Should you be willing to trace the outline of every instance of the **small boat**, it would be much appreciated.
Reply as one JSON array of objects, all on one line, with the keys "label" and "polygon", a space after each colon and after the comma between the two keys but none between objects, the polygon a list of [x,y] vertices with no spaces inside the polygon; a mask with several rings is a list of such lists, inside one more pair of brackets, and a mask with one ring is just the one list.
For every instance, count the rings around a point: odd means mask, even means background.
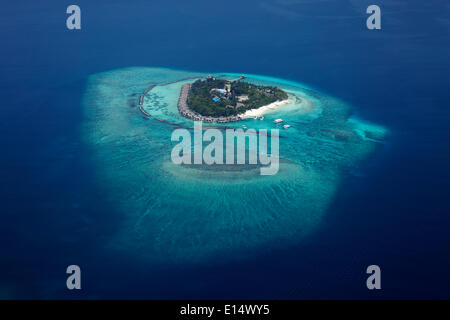
[{"label": "small boat", "polygon": [[280,118],[273,121],[275,122],[273,123],[277,124],[282,122],[284,121]]},{"label": "small boat", "polygon": [[255,121],[257,118],[257,116],[254,116]]},{"label": "small boat", "polygon": [[262,116],[261,115],[260,120],[264,120],[264,116]]},{"label": "small boat", "polygon": [[285,129],[287,129],[291,126],[287,124],[285,125],[283,125],[284,130]]},{"label": "small boat", "polygon": [[245,129],[247,129],[247,126],[245,125],[241,126]]}]

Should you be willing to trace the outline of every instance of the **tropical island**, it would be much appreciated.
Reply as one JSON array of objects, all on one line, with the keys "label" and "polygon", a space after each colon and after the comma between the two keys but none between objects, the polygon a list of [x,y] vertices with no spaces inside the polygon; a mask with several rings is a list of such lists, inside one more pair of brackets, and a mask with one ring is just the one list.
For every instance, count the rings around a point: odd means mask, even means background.
[{"label": "tropical island", "polygon": [[[325,218],[331,202],[342,188],[342,180],[346,173],[378,149],[388,133],[386,128],[352,117],[352,106],[340,100],[291,81],[285,88],[286,80],[253,75],[254,83],[288,89],[289,104],[278,108],[285,121],[297,124],[293,130],[280,133],[279,172],[275,175],[260,175],[260,164],[220,164],[178,165],[172,162],[171,153],[175,142],[171,138],[175,128],[188,129],[192,138],[192,121],[181,121],[176,105],[180,94],[180,86],[207,78],[207,74],[162,68],[133,67],[102,72],[89,77],[82,100],[83,108],[82,140],[92,152],[92,160],[97,176],[96,181],[124,217],[123,226],[109,239],[115,247],[157,264],[207,263],[216,256],[227,256],[232,250],[243,256],[264,246],[287,246],[295,244],[316,232]],[[281,115],[276,113],[261,121],[250,119],[244,122],[251,128],[268,130],[278,128],[270,122]],[[216,126],[224,129],[241,129],[245,123],[234,122]],[[129,239],[139,239],[139,246]],[[148,113],[143,114],[136,106]],[[196,240],[192,240],[194,229]]]},{"label": "tropical island", "polygon": [[178,108],[181,114],[188,118],[209,122],[224,122],[237,121],[245,118],[248,111],[261,108],[275,104],[286,103],[288,100],[288,94],[279,88],[274,86],[265,86],[257,85],[242,81],[246,77],[243,75],[234,80],[222,79],[218,79],[212,76],[208,76],[205,80],[198,80],[194,82],[183,85],[181,91],[178,103]]}]

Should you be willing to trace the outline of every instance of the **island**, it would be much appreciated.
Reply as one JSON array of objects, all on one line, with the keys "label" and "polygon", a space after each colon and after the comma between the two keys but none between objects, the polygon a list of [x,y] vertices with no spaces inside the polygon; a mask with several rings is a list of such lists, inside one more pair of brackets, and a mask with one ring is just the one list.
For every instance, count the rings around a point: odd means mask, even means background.
[{"label": "island", "polygon": [[244,74],[238,78],[233,80],[225,79],[219,79],[210,75],[203,80],[199,79],[192,83],[187,83],[182,86],[178,103],[178,108],[181,115],[194,120],[208,122],[217,122],[222,123],[242,120],[251,115],[249,111],[266,107],[274,104],[279,105],[288,102],[288,94],[280,88],[273,86],[264,86],[252,84],[241,80],[245,78]]}]

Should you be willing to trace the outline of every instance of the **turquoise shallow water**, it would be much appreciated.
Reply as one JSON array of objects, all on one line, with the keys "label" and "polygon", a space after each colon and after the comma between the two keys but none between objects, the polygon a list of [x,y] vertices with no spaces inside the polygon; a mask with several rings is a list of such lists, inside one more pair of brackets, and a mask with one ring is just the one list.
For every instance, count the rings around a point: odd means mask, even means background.
[{"label": "turquoise shallow water", "polygon": [[[207,74],[159,68],[135,67],[115,70],[93,75],[89,78],[83,102],[85,113],[83,125],[84,141],[92,150],[99,186],[108,192],[112,204],[121,211],[123,224],[119,231],[109,242],[109,250],[125,250],[145,259],[157,262],[203,261],[219,256],[223,259],[238,259],[254,252],[299,242],[316,230],[326,217],[326,211],[338,189],[345,170],[367,157],[381,143],[387,132],[386,128],[351,117],[351,107],[338,99],[328,96],[301,84],[265,76],[249,75],[246,81],[267,85],[277,85],[289,93],[291,102],[266,115],[264,120],[250,120],[214,126],[261,129],[281,128],[273,123],[274,119],[281,118],[292,127],[287,130],[280,129],[280,170],[274,176],[261,176],[258,168],[249,165],[229,166],[177,166],[170,161],[171,148],[176,144],[169,141],[173,130],[180,127],[193,128],[193,121],[181,117],[177,110],[177,102],[181,85],[192,79],[163,86],[156,86],[145,98],[143,107],[152,117],[146,119],[136,106],[140,94],[152,84],[159,84],[189,77],[203,77]],[[235,74],[225,74],[231,78]]]}]

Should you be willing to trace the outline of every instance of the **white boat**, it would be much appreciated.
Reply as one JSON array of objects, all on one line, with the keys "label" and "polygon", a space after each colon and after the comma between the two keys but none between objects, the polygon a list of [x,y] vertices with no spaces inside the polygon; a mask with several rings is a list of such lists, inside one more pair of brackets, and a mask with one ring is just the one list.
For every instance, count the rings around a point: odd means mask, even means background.
[{"label": "white boat", "polygon": [[264,116],[262,116],[261,115],[260,120],[264,120]]},{"label": "white boat", "polygon": [[275,122],[273,123],[277,124],[282,122],[284,121],[280,118],[273,121]]},{"label": "white boat", "polygon": [[285,125],[283,125],[284,130],[285,129],[287,129],[291,126],[287,124]]}]

